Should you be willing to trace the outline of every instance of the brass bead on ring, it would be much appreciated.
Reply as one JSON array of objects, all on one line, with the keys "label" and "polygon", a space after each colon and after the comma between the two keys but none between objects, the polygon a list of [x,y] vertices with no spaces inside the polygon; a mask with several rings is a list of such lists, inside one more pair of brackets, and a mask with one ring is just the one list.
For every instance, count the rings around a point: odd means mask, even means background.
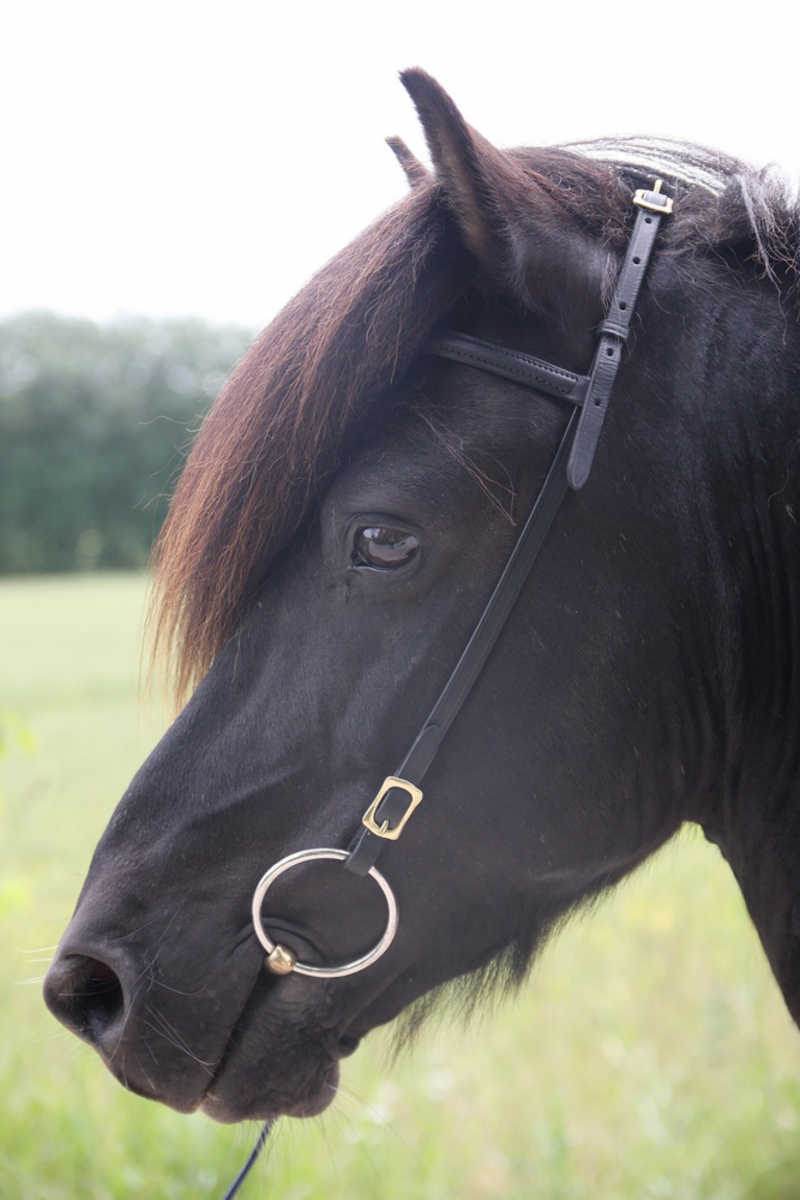
[{"label": "brass bead on ring", "polygon": [[294,969],[297,959],[296,955],[289,949],[277,943],[273,949],[265,959],[264,964],[265,968],[272,973],[281,976],[290,974]]}]

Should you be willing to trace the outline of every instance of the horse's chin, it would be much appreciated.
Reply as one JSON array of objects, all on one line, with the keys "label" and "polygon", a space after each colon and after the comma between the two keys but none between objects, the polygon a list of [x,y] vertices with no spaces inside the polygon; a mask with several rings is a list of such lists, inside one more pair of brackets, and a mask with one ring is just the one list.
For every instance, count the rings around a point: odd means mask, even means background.
[{"label": "horse's chin", "polygon": [[[208,1116],[221,1123],[274,1119],[281,1116],[310,1117],[318,1115],[328,1107],[336,1095],[340,1076],[339,1059],[351,1051],[326,1029],[320,1013],[323,995],[319,988],[298,976],[277,981],[263,972],[238,1020],[212,1079],[198,1106]],[[352,1048],[358,1043],[351,1038]]]},{"label": "horse's chin", "polygon": [[306,1070],[292,1079],[282,1079],[279,1084],[272,1083],[267,1075],[259,1079],[249,1070],[243,1073],[227,1067],[213,1083],[207,1092],[200,1106],[205,1115],[218,1122],[228,1124],[251,1120],[269,1120],[284,1116],[303,1118],[318,1116],[331,1104],[337,1093],[340,1074],[339,1062],[331,1061],[312,1079]]}]

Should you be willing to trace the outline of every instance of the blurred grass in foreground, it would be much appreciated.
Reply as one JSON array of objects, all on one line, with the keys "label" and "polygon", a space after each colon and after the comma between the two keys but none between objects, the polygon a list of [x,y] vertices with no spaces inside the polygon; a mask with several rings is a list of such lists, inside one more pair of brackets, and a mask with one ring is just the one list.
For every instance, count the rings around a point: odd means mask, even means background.
[{"label": "blurred grass in foreground", "polygon": [[[702,840],[686,833],[586,920],[576,922],[548,950],[518,1001],[465,1030],[429,1027],[413,1053],[390,1070],[387,1035],[375,1034],[345,1066],[343,1093],[325,1117],[310,1123],[283,1121],[265,1162],[243,1190],[243,1200],[280,1196],[284,1200],[489,1200],[800,1200],[800,1046],[726,866]],[[0,1196],[5,1200],[109,1200],[146,1194],[166,1200],[221,1196],[248,1151],[256,1128],[216,1127],[201,1116],[185,1118],[124,1093],[90,1050],[62,1031],[43,1008],[38,981],[74,905],[94,845],[128,779],[160,732],[141,712],[137,698],[137,643],[145,587],[140,576],[105,575],[0,581],[0,727],[5,735],[0,766],[0,949],[2,953],[0,1073]]]}]

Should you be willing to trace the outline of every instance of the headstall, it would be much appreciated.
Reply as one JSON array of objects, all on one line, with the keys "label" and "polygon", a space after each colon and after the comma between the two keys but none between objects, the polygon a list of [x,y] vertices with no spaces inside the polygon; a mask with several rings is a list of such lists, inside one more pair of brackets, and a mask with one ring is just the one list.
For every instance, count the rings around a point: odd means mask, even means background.
[{"label": "headstall", "polygon": [[[640,288],[662,219],[673,211],[673,200],[661,191],[662,181],[658,179],[651,190],[637,190],[632,200],[638,213],[609,308],[598,330],[598,343],[589,374],[584,376],[523,353],[456,332],[442,331],[429,338],[422,352],[463,363],[561,399],[574,407],[549,472],[494,590],[458,662],[411,747],[394,775],[388,776],[362,818],[361,827],[347,849],[319,848],[300,851],[280,860],[263,875],[252,898],[252,918],[257,937],[267,952],[265,967],[277,976],[292,973],[327,979],[351,975],[374,963],[389,947],[398,928],[398,911],[392,888],[374,866],[387,841],[396,841],[423,797],[421,783],[451,725],[479,675],[509,615],[568,490],[582,488],[588,478]],[[345,869],[358,876],[368,875],[380,886],[388,906],[387,926],[381,940],[360,958],[339,966],[321,967],[299,962],[291,950],[274,942],[267,933],[261,907],[270,886],[282,873],[302,863],[325,859],[342,861]]]}]

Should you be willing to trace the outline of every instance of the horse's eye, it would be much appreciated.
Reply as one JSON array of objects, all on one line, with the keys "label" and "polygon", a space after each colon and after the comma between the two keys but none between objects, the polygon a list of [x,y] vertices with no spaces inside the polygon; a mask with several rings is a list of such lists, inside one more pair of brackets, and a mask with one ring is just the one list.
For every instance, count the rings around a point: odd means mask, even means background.
[{"label": "horse's eye", "polygon": [[369,526],[360,528],[355,532],[352,561],[354,566],[389,570],[403,567],[415,557],[419,548],[419,540],[408,531],[385,526]]}]

